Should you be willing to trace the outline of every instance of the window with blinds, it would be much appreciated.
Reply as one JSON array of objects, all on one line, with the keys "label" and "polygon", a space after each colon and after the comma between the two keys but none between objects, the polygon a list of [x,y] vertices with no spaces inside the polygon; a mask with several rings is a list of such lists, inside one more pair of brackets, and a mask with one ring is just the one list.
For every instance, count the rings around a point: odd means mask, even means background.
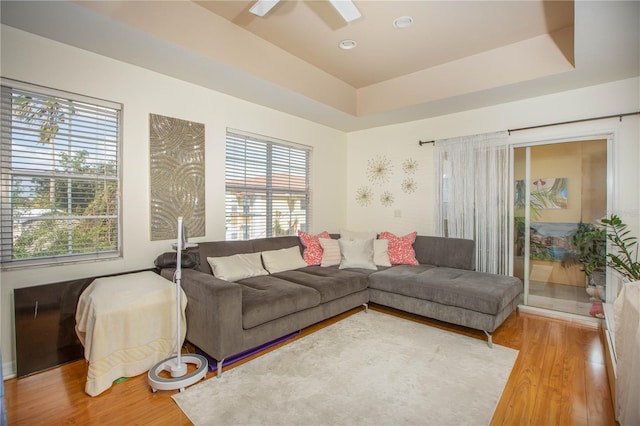
[{"label": "window with blinds", "polygon": [[118,153],[119,149],[121,105],[4,79],[1,88],[1,144],[0,151],[2,182],[0,201],[1,216],[0,227],[1,248],[0,257],[3,268],[120,256],[120,209]]},{"label": "window with blinds", "polygon": [[240,240],[287,235],[297,235],[298,230],[308,231],[310,227],[310,173],[309,169],[311,148],[265,137],[245,134],[228,130],[226,138],[226,198],[225,203],[227,240]]}]

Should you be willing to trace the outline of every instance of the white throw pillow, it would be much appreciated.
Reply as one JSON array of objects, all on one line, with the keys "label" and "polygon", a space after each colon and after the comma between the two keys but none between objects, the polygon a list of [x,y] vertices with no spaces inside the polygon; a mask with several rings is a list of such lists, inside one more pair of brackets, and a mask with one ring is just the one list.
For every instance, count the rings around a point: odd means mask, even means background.
[{"label": "white throw pillow", "polygon": [[377,232],[373,231],[365,232],[342,230],[340,232],[341,237],[347,240],[374,239],[374,263],[379,266],[391,266],[388,253],[388,241],[384,240],[377,240]]},{"label": "white throw pillow", "polygon": [[391,266],[388,251],[388,246],[389,240],[383,239],[375,239],[374,242],[374,263],[379,266]]},{"label": "white throw pillow", "polygon": [[230,256],[220,257],[208,257],[207,260],[211,267],[215,277],[229,281],[236,281],[257,276],[268,275],[268,272],[263,268],[260,253],[247,253],[245,254],[238,254]]},{"label": "white throw pillow", "polygon": [[284,271],[306,267],[307,265],[301,254],[298,246],[288,248],[268,251],[262,251],[262,259],[266,269],[272,274]]},{"label": "white throw pillow", "polygon": [[341,261],[341,254],[339,242],[335,239],[319,238],[319,241],[323,251],[321,263],[321,266],[325,267],[328,266],[339,265]]},{"label": "white throw pillow", "polygon": [[374,239],[358,240],[347,240],[340,238],[339,242],[341,254],[341,261],[339,269],[352,268],[373,269],[377,269],[373,259],[374,255],[373,244]]}]

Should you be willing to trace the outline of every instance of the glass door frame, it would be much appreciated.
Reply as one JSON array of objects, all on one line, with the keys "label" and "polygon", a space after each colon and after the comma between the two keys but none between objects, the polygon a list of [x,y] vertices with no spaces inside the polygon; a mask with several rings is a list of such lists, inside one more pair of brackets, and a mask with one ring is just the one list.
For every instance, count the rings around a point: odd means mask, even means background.
[{"label": "glass door frame", "polygon": [[[607,131],[586,132],[582,133],[578,132],[568,137],[531,137],[509,144],[509,192],[509,237],[510,243],[508,247],[509,255],[508,274],[514,276],[515,240],[515,227],[514,223],[515,215],[515,148],[526,148],[525,161],[525,205],[528,206],[530,201],[530,165],[531,155],[530,148],[537,146],[584,141],[598,139],[607,140],[607,169],[606,173],[607,179],[607,205],[606,210],[608,215],[617,203],[618,195],[615,190],[618,177],[614,172],[614,143],[617,131],[611,130]],[[524,297],[523,304],[528,307],[530,254],[530,232],[525,232],[524,251]],[[618,287],[609,285],[612,281],[608,267],[606,274],[606,300],[614,300]],[[530,228],[530,210],[525,207],[525,230]]]}]

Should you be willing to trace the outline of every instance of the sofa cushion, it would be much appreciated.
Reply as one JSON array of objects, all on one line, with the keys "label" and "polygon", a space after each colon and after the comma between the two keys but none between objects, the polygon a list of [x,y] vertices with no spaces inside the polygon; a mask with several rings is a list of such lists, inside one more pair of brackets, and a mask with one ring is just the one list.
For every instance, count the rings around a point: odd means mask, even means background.
[{"label": "sofa cushion", "polygon": [[470,270],[475,269],[475,243],[473,240],[454,238],[448,238],[429,236],[417,236],[413,245],[415,252],[416,258],[420,264],[424,264]]},{"label": "sofa cushion", "polygon": [[378,266],[392,266],[390,262],[388,250],[389,244],[389,240],[383,239],[375,239],[374,242],[374,263]]},{"label": "sofa cushion", "polygon": [[306,267],[306,263],[303,259],[300,253],[299,246],[294,246],[294,247],[265,251],[261,252],[262,256],[262,260],[266,269],[272,274],[283,271],[296,269]]},{"label": "sofa cushion", "polygon": [[242,288],[242,314],[243,328],[248,329],[284,316],[319,305],[321,301],[320,293],[311,287],[297,284],[277,277],[273,275],[268,275],[238,281]]},{"label": "sofa cushion", "polygon": [[346,295],[361,291],[367,289],[367,275],[358,272],[315,266],[305,268],[293,271],[288,271],[276,274],[276,277],[304,286],[310,287],[317,291],[320,295],[322,303],[337,299]]},{"label": "sofa cushion", "polygon": [[341,238],[339,241],[341,256],[340,269],[352,268],[373,269],[373,270],[377,269],[374,260],[374,256],[373,239],[359,240],[346,240]]},{"label": "sofa cushion", "polygon": [[272,237],[260,238],[251,240],[254,253],[255,252],[261,252],[280,249],[287,248],[294,246],[298,246],[302,255],[302,246],[300,240],[297,236],[280,236],[278,237]]},{"label": "sofa cushion", "polygon": [[212,270],[215,277],[228,281],[234,281],[257,276],[267,275],[268,273],[263,267],[260,253],[245,253],[243,254],[236,254],[231,256],[217,257],[209,257],[207,260]]},{"label": "sofa cushion", "polygon": [[373,231],[366,231],[362,232],[360,231],[340,230],[340,238],[348,240],[365,239],[376,239],[378,236],[377,232]]},{"label": "sofa cushion", "polygon": [[322,260],[322,255],[323,251],[318,238],[331,238],[330,234],[325,231],[319,234],[315,235],[311,235],[300,230],[298,233],[300,240],[304,247],[303,257],[307,265],[320,265]]},{"label": "sofa cushion", "polygon": [[350,240],[373,239],[374,241],[374,263],[378,266],[391,266],[389,259],[388,249],[389,247],[389,241],[385,239],[377,239],[378,235],[376,231],[362,232],[344,230],[340,230],[340,237],[342,239]]},{"label": "sofa cushion", "polygon": [[322,258],[320,266],[324,267],[329,266],[339,265],[341,260],[341,254],[340,250],[339,241],[335,239],[329,238],[319,238],[320,244],[323,250]]},{"label": "sofa cushion", "polygon": [[512,302],[523,290],[522,282],[518,278],[507,276],[443,267],[436,267],[425,265],[412,266],[408,265],[399,265],[369,275],[369,284],[370,288],[422,299],[445,305],[458,307],[488,314],[495,315]]},{"label": "sofa cushion", "polygon": [[389,241],[388,246],[388,252],[390,263],[393,265],[403,264],[412,265],[418,265],[418,261],[416,259],[413,244],[415,241],[417,234],[416,232],[411,233],[401,237],[396,236],[392,233],[384,231],[380,234],[379,238],[384,239]]},{"label": "sofa cushion", "polygon": [[[319,241],[323,249],[322,261],[320,266],[330,266],[339,265],[341,261],[341,253],[338,239],[333,239],[319,238]],[[373,261],[376,266],[391,266],[388,253],[388,240],[373,239],[374,258]]]},{"label": "sofa cushion", "polygon": [[[241,241],[227,241],[205,242],[199,243],[197,248],[188,250],[191,252],[198,252],[201,259],[206,259],[210,257],[219,257],[230,256],[235,254],[250,253],[254,252],[252,240],[243,240]],[[208,262],[203,261],[200,265],[200,271],[210,274],[214,274]]]}]

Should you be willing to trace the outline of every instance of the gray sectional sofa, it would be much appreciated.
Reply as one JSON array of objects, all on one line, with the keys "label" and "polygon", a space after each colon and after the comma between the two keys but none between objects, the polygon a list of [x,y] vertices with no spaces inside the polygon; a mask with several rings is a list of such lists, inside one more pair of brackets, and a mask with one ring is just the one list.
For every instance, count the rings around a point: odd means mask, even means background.
[{"label": "gray sectional sofa", "polygon": [[[188,298],[186,339],[216,360],[219,375],[226,358],[259,346],[316,323],[370,302],[467,327],[484,330],[491,346],[491,333],[518,307],[524,286],[518,278],[474,272],[474,241],[437,237],[417,236],[413,245],[419,265],[397,265],[375,269],[340,269],[336,267],[311,266],[243,279],[233,282],[216,278],[206,259],[237,254],[264,252],[298,246],[302,254],[303,248],[298,237],[288,236],[244,241],[201,242],[195,251],[201,259],[199,269],[183,269],[181,284]],[[164,268],[162,275],[171,280],[173,270]]]}]

